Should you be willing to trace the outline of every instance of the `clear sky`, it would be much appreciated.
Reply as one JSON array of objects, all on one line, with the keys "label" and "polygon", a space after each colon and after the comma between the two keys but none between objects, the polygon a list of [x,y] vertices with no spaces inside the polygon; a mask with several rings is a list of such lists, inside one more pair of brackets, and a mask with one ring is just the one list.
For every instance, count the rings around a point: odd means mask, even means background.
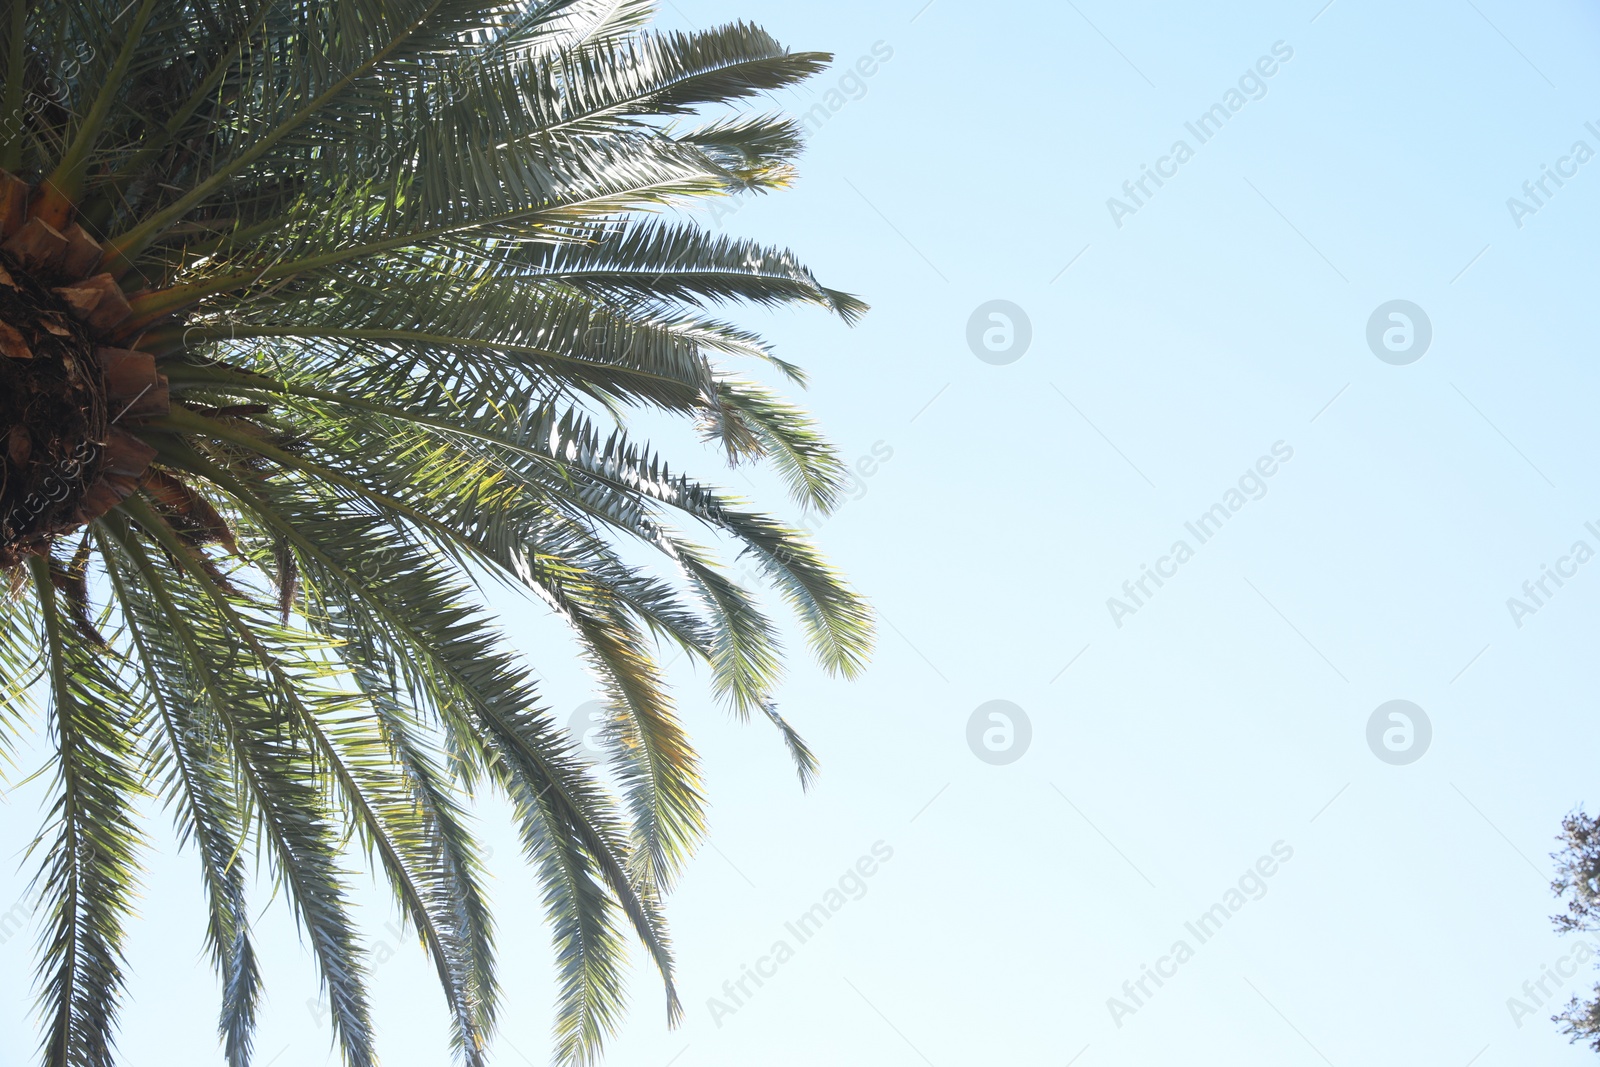
[{"label": "clear sky", "polygon": [[[632,1015],[608,1062],[629,1067],[1251,1064],[1517,1066],[1592,1062],[1547,1022],[1555,1003],[1594,985],[1593,965],[1524,993],[1578,948],[1551,930],[1550,853],[1563,814],[1600,798],[1600,659],[1593,654],[1600,585],[1600,510],[1594,308],[1600,177],[1600,14],[1579,2],[1018,3],[671,0],[663,24],[700,27],[745,17],[797,48],[835,51],[838,67],[782,102],[813,114],[813,143],[796,187],[708,223],[797,248],[827,284],[864,295],[875,310],[853,331],[818,314],[748,315],[814,375],[807,403],[866,474],[817,535],[882,612],[881,648],[866,679],[846,685],[797,659],[784,708],[824,758],[819,788],[802,796],[772,731],[729,724],[693,675],[681,674],[683,708],[702,748],[714,807],[712,837],[670,901],[687,1019],[668,1032],[658,986],[638,967]],[[126,1064],[220,1063],[194,864],[162,837],[135,938],[123,1051]],[[548,936],[506,820],[489,809],[507,997],[497,1063],[546,1063],[552,998]],[[371,916],[380,1051],[396,1067],[447,1063],[443,1007],[420,951]],[[332,1063],[311,966],[279,901],[260,920],[270,953],[260,1065]],[[542,613],[503,607],[563,716],[593,695]],[[30,938],[0,944],[0,1064],[33,1062],[24,1031]],[[0,811],[0,856],[16,855],[36,824],[37,789],[23,788]],[[24,874],[0,865],[0,909],[21,895]],[[829,917],[803,939],[787,927],[820,903]],[[776,480],[755,475],[760,497],[778,501]]]}]

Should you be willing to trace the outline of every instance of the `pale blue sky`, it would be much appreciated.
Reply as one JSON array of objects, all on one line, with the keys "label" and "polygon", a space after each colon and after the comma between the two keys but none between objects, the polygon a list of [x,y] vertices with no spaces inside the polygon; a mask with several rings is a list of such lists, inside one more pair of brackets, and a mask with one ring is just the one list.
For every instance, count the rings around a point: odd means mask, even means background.
[{"label": "pale blue sky", "polygon": [[[1585,164],[1518,226],[1506,203],[1581,140],[1600,151],[1600,18],[1589,5],[1450,0],[1432,3],[1020,4],[673,0],[662,13],[669,27],[751,19],[795,48],[833,50],[840,67],[783,101],[803,111],[842,85],[794,189],[713,221],[718,228],[792,245],[829,285],[863,294],[875,310],[853,331],[816,314],[748,315],[814,376],[807,400],[850,459],[873,457],[860,495],[817,528],[822,543],[882,611],[881,648],[866,679],[846,685],[797,660],[784,708],[824,758],[819,789],[802,796],[771,731],[729,725],[689,673],[680,691],[709,775],[713,836],[668,905],[681,960],[686,1022],[666,1031],[658,988],[638,969],[633,1013],[608,1062],[629,1067],[1245,1064],[1515,1066],[1591,1062],[1553,1029],[1550,999],[1517,1025],[1506,1002],[1577,946],[1550,931],[1549,854],[1563,813],[1600,797],[1600,660],[1593,656],[1600,562],[1585,565],[1518,627],[1505,602],[1600,524],[1594,314],[1600,159]],[[214,1063],[215,990],[204,957],[193,863],[162,846],[133,945],[133,994],[122,1044],[126,1064]],[[506,822],[490,817],[508,999],[497,1063],[547,1062],[551,996],[548,938]],[[314,974],[281,907],[274,906],[260,1065],[334,1062],[313,1011]],[[444,1013],[420,952],[407,941],[374,980],[383,1060],[398,1067],[446,1063]],[[562,715],[592,696],[555,629],[535,609],[505,605]],[[1432,322],[1432,343],[1418,362],[1392,366],[1367,347],[1368,317],[1394,299],[1413,301]],[[1433,735],[1421,760],[1391,766],[1367,747],[1368,717],[1394,698],[1422,707]],[[968,750],[968,717],[991,699],[1022,707],[1033,736],[1020,760],[992,766]],[[967,345],[968,316],[997,298],[1024,309],[1032,345],[1011,364],[982,362]],[[28,938],[0,944],[0,1064],[24,1064]],[[1281,441],[1293,454],[1205,545],[1184,530]],[[1293,53],[1206,144],[1185,130],[1278,44]],[[1280,842],[1292,854],[1204,945],[1186,930]],[[785,931],[879,843],[892,854],[805,944]],[[1196,550],[1119,628],[1106,603],[1182,538]],[[1118,227],[1106,202],[1182,138],[1194,153]],[[731,1015],[707,1006],[781,940],[795,950]],[[1118,1019],[1107,1005],[1182,938],[1194,954]],[[36,792],[20,791],[0,818],[0,854],[11,855],[31,833]],[[20,895],[23,877],[0,865],[0,907]],[[1594,984],[1587,964],[1556,1001]],[[374,908],[373,942],[397,944]],[[870,78],[845,74],[878,48]]]}]

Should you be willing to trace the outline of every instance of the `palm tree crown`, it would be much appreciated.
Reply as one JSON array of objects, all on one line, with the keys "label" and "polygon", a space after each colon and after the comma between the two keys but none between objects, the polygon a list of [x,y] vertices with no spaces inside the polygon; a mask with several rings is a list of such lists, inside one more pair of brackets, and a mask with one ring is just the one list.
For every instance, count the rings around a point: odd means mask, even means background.
[{"label": "palm tree crown", "polygon": [[[206,939],[222,987],[220,1034],[230,1065],[249,1063],[260,988],[246,899],[248,862],[269,871],[291,905],[319,968],[338,1042],[348,1064],[374,1062],[361,946],[341,857],[351,839],[386,880],[438,973],[459,1058],[480,1064],[497,1013],[494,932],[466,801],[483,784],[508,796],[553,929],[560,983],[554,1029],[558,1060],[591,1063],[622,1012],[621,969],[632,932],[657,964],[677,1013],[661,900],[704,829],[696,759],[656,662],[662,642],[707,663],[713,689],[741,719],[755,712],[778,727],[806,783],[815,760],[773,706],[781,652],[770,615],[696,536],[736,547],[795,613],[824,667],[851,676],[870,646],[871,613],[798,531],[674,467],[626,431],[630,411],[683,414],[734,463],[769,458],[800,501],[825,512],[838,498],[845,470],[802,412],[734,365],[751,360],[800,385],[800,371],[711,308],[732,301],[818,304],[851,322],[865,305],[820,284],[788,251],[710,234],[662,208],[786,186],[801,139],[792,119],[758,110],[707,110],[797,83],[827,63],[741,23],[693,34],[651,32],[642,0],[17,0],[0,22],[0,595],[0,745],[42,720],[53,739],[51,813],[38,839],[39,993],[48,1065],[110,1065],[124,981],[120,960],[142,854],[141,798],[160,798],[198,859],[209,908]],[[534,593],[569,625],[606,701],[604,778],[542,705],[533,674],[487,617],[478,586],[493,578]]]}]

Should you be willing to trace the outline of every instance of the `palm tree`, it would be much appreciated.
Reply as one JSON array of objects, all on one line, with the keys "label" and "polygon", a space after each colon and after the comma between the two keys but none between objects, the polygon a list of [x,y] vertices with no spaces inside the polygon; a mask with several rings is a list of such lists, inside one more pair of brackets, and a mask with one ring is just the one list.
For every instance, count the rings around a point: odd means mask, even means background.
[{"label": "palm tree", "polygon": [[[663,645],[706,662],[713,691],[738,715],[775,723],[807,783],[815,761],[772,704],[782,651],[761,599],[727,576],[728,551],[756,564],[829,671],[854,675],[871,642],[870,611],[797,531],[680,470],[626,432],[636,411],[683,415],[732,463],[769,459],[800,502],[826,511],[842,486],[844,467],[801,412],[734,364],[803,384],[801,372],[712,308],[731,301],[818,305],[851,322],[865,305],[819,283],[788,251],[712,235],[665,208],[785,187],[801,140],[794,121],[762,110],[707,110],[798,83],[830,57],[790,51],[745,23],[690,34],[649,32],[645,0],[14,0],[0,17],[0,570],[0,742],[42,717],[52,738],[53,806],[38,839],[39,997],[48,1065],[109,1065],[124,981],[120,957],[138,877],[147,796],[167,807],[197,858],[209,906],[207,940],[222,990],[220,1036],[230,1065],[249,1063],[260,988],[246,899],[247,865],[271,873],[317,962],[342,1056],[353,1066],[374,1062],[361,944],[344,870],[347,849],[384,874],[443,986],[457,1056],[481,1064],[497,1012],[494,933],[467,799],[491,785],[509,797],[554,935],[560,990],[554,1025],[558,1059],[591,1063],[623,1009],[620,972],[632,935],[645,945],[678,1012],[661,900],[704,830],[696,758],[657,665]],[[588,764],[542,703],[532,673],[487,616],[479,588],[497,582],[532,592],[569,624],[610,710],[603,768]]]}]

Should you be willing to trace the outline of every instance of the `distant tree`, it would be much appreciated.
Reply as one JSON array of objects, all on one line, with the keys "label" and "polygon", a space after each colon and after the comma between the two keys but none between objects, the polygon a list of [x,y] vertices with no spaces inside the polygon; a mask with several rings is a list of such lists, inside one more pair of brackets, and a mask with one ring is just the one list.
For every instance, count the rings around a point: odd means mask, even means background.
[{"label": "distant tree", "polygon": [[[1600,932],[1600,820],[1580,811],[1566,816],[1558,840],[1564,844],[1562,851],[1551,854],[1558,862],[1558,874],[1551,884],[1556,895],[1567,901],[1567,914],[1552,917],[1557,929],[1563,932]],[[1592,1048],[1600,1053],[1600,984],[1587,1002],[1573,996],[1563,1012],[1551,1017],[1573,1041],[1588,1040]]]}]

